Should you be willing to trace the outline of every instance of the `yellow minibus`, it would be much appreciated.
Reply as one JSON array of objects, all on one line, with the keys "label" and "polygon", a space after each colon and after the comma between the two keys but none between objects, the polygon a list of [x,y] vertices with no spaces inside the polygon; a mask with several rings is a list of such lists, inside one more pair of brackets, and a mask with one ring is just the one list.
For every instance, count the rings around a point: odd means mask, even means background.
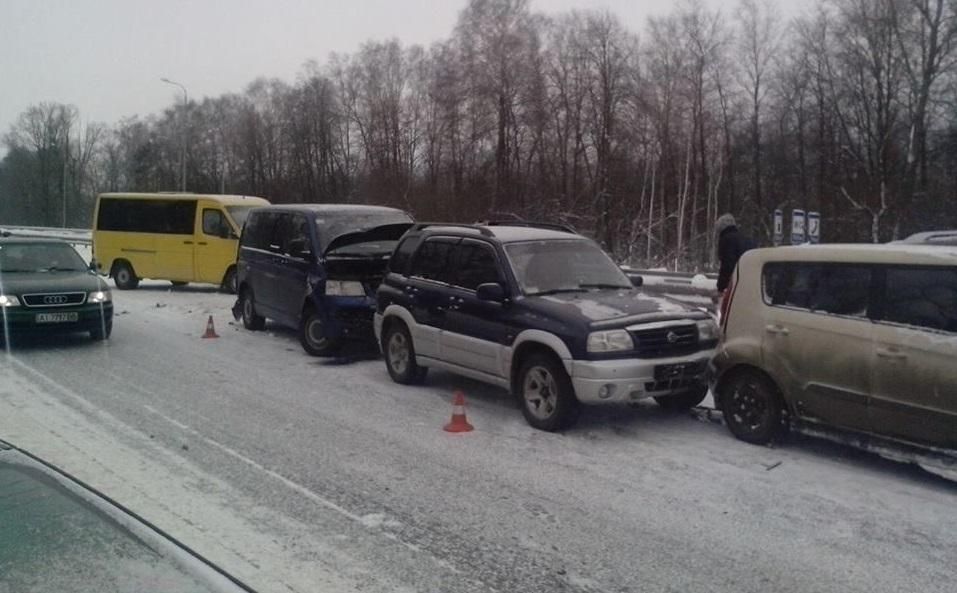
[{"label": "yellow minibus", "polygon": [[170,280],[175,286],[193,282],[217,284],[229,292],[235,292],[236,271],[235,267],[239,235],[248,212],[255,207],[270,205],[268,201],[259,197],[228,195],[206,195],[183,193],[104,193],[97,197],[93,221],[93,254],[97,270],[112,277],[117,288],[124,290],[136,288],[141,279]]}]

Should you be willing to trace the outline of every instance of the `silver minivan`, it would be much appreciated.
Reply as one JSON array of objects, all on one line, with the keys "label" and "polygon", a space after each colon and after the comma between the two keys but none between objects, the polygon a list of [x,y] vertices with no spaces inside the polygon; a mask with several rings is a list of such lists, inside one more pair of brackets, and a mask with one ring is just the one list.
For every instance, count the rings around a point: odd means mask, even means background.
[{"label": "silver minivan", "polygon": [[742,257],[722,306],[723,338],[713,362],[713,387],[717,406],[723,410],[727,426],[736,437],[749,442],[765,443],[780,435],[790,418],[894,438],[923,446],[957,448],[957,247],[900,244],[803,246],[753,250]]}]

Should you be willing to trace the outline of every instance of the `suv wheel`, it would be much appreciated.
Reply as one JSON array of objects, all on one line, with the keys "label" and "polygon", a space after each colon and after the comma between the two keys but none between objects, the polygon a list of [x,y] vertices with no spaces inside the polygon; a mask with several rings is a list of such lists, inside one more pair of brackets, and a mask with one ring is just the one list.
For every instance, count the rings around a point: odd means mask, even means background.
[{"label": "suv wheel", "polygon": [[729,430],[739,439],[753,444],[766,444],[778,438],[783,434],[785,427],[783,420],[783,403],[776,388],[766,376],[754,371],[742,371],[735,375],[722,389],[720,395],[722,412]]},{"label": "suv wheel", "polygon": [[686,411],[700,404],[707,396],[708,390],[708,386],[699,386],[685,392],[671,395],[655,397],[656,403],[662,408],[669,411]]},{"label": "suv wheel", "polygon": [[255,310],[255,304],[252,290],[246,287],[240,296],[242,321],[245,328],[252,331],[262,331],[265,327],[265,318],[257,314]]},{"label": "suv wheel", "polygon": [[113,270],[112,274],[116,287],[121,290],[129,290],[137,288],[139,283],[139,279],[136,275],[132,267],[128,262],[120,261],[115,264]]},{"label": "suv wheel", "polygon": [[579,410],[579,403],[574,393],[570,378],[562,365],[552,357],[541,354],[534,354],[525,360],[519,372],[518,387],[524,416],[530,425],[543,431],[556,431],[570,426],[576,421]]},{"label": "suv wheel", "polygon": [[325,336],[324,326],[321,317],[317,311],[311,307],[306,309],[302,317],[300,324],[300,341],[303,348],[307,353],[313,356],[329,356],[334,354],[338,349],[338,340]]},{"label": "suv wheel", "polygon": [[418,365],[410,332],[404,323],[396,321],[391,324],[382,339],[382,347],[388,372],[395,382],[406,385],[419,384],[425,380],[428,369]]}]

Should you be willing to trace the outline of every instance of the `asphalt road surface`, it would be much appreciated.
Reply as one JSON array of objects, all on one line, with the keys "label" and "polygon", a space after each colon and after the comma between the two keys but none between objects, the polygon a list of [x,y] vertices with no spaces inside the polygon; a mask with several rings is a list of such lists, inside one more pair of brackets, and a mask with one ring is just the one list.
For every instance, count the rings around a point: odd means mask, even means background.
[{"label": "asphalt road surface", "polygon": [[[588,408],[576,428],[559,435],[532,430],[505,392],[444,373],[433,373],[423,388],[392,384],[380,359],[342,360],[314,359],[304,354],[294,333],[271,325],[261,334],[245,331],[228,316],[232,298],[204,287],[169,288],[168,283],[145,283],[138,291],[114,293],[117,316],[112,340],[99,345],[83,337],[24,341],[0,358],[0,436],[64,469],[126,505],[260,591],[440,591],[444,592],[663,591],[953,591],[957,525],[957,485],[909,466],[800,436],[775,449],[736,442],[721,425],[663,411],[652,404],[631,408]],[[465,391],[474,432],[454,436],[443,431],[456,388]],[[214,315],[220,339],[201,340],[208,314]]]}]

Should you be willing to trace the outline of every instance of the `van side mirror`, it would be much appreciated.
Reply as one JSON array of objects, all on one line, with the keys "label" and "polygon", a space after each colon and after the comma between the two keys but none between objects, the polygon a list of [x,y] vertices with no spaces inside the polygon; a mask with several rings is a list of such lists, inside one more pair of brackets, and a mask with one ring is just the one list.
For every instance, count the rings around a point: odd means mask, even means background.
[{"label": "van side mirror", "polygon": [[295,239],[289,242],[288,251],[290,256],[302,259],[307,259],[311,258],[312,254],[308,239],[302,238],[304,239]]},{"label": "van side mirror", "polygon": [[485,283],[479,285],[476,290],[476,296],[479,300],[500,303],[505,301],[506,296],[504,288],[500,283]]},{"label": "van side mirror", "polygon": [[630,275],[629,278],[633,286],[637,288],[643,286],[643,277],[639,275]]}]

